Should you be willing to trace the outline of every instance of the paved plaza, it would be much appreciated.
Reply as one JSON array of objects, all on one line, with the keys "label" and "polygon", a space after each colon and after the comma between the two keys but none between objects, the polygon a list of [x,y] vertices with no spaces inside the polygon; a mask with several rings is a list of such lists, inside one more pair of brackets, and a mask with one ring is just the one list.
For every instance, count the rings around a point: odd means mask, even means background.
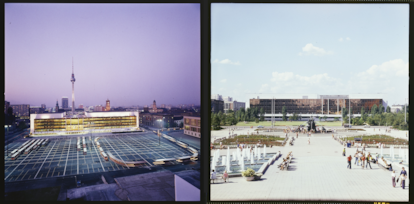
[{"label": "paved plaza", "polygon": [[[100,154],[98,148],[94,142],[95,137],[85,136],[87,153],[85,156],[82,150],[77,152],[77,138],[52,139],[48,145],[40,148],[27,154],[22,154],[15,160],[11,160],[9,156],[5,152],[4,156],[5,164],[4,168],[5,172],[4,177],[6,182],[19,181],[31,179],[38,179],[63,176],[122,170],[130,168],[119,165],[110,160],[106,161]],[[164,138],[159,139],[156,134],[150,133],[136,133],[134,134],[115,134],[108,136],[101,136],[99,141],[104,151],[112,153],[115,157],[124,161],[137,161],[142,160],[146,162],[141,166],[146,168],[154,166],[153,161],[158,159],[174,158],[193,155],[189,151]],[[22,138],[21,140],[14,142],[9,145],[9,150],[17,148],[27,140]],[[173,163],[180,164],[174,160]]]},{"label": "paved plaza", "polygon": [[[372,169],[363,169],[359,166],[354,165],[354,158],[352,162],[352,169],[347,169],[347,161],[346,157],[342,156],[343,146],[337,141],[332,138],[332,134],[316,134],[310,138],[310,146],[308,142],[309,137],[299,133],[299,138],[295,140],[294,145],[290,146],[268,148],[265,152],[272,152],[281,151],[283,158],[288,152],[292,151],[293,157],[292,161],[287,171],[281,171],[277,167],[281,160],[281,157],[272,165],[270,165],[261,180],[248,182],[242,177],[232,177],[228,183],[219,182],[211,185],[211,201],[250,201],[273,200],[338,201],[404,202],[408,202],[409,190],[408,184],[410,180],[407,180],[405,190],[400,187],[392,188],[391,172],[375,164],[371,163]],[[347,148],[346,151],[347,156],[355,154],[356,148]],[[381,151],[376,148],[367,148],[367,151],[374,154]],[[401,170],[397,165],[393,165],[397,175],[399,175]],[[226,151],[221,150],[219,154],[224,155]],[[384,149],[384,154],[388,153],[389,149]],[[228,130],[223,132],[228,134]]]}]

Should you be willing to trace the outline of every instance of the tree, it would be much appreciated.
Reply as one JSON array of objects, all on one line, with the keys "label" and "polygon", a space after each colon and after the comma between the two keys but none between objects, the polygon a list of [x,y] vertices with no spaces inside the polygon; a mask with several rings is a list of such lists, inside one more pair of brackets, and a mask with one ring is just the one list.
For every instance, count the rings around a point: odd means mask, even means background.
[{"label": "tree", "polygon": [[169,128],[169,123],[168,122],[164,122],[164,128]]},{"label": "tree", "polygon": [[365,116],[364,118],[365,112],[365,108],[363,107],[361,107],[361,119],[364,120]]},{"label": "tree", "polygon": [[384,108],[382,104],[380,104],[378,108],[378,113],[383,113],[384,112]]},{"label": "tree", "polygon": [[259,119],[257,117],[255,120],[256,123],[259,123]]},{"label": "tree", "polygon": [[263,106],[260,110],[260,121],[264,121],[264,111]]},{"label": "tree", "polygon": [[325,121],[325,123],[328,117],[327,116],[323,116],[323,118]]},{"label": "tree", "polygon": [[371,115],[374,116],[377,112],[378,110],[376,109],[378,109],[376,104],[374,104],[371,108]]},{"label": "tree", "polygon": [[342,118],[345,118],[346,117],[348,113],[346,108],[342,108]]},{"label": "tree", "polygon": [[339,121],[339,117],[335,117],[334,120],[335,121]]},{"label": "tree", "polygon": [[[391,106],[387,106],[386,111],[388,113],[390,113],[391,112],[390,107]],[[407,109],[408,111],[408,108]]]},{"label": "tree", "polygon": [[212,121],[212,125],[214,130],[218,130],[220,128],[220,124],[219,117],[216,115],[215,115]]},{"label": "tree", "polygon": [[179,127],[182,128],[183,128],[183,122],[180,122]]},{"label": "tree", "polygon": [[282,120],[285,121],[286,121],[286,113],[287,115],[286,111],[286,107],[284,105],[282,108]]}]

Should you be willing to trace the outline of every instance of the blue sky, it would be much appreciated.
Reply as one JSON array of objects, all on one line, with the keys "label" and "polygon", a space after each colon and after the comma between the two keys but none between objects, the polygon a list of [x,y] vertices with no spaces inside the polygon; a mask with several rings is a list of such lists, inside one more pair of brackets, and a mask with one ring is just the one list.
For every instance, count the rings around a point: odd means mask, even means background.
[{"label": "blue sky", "polygon": [[346,94],[360,98],[381,97],[390,104],[403,104],[408,95],[409,11],[409,4],[228,4],[214,3],[211,9],[211,66],[211,81],[212,87],[211,94],[220,94],[224,96],[231,96],[234,100],[243,101],[248,103],[248,99],[259,96],[263,98],[300,98],[306,94],[311,98],[317,95]]}]

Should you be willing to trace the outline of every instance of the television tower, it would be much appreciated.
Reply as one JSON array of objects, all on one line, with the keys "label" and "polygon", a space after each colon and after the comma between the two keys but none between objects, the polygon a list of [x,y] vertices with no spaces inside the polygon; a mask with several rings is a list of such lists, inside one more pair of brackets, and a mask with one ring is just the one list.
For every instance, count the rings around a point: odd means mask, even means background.
[{"label": "television tower", "polygon": [[72,58],[72,75],[71,79],[72,85],[72,114],[74,114],[75,103],[74,90],[74,85],[75,79],[74,75],[73,56]]}]

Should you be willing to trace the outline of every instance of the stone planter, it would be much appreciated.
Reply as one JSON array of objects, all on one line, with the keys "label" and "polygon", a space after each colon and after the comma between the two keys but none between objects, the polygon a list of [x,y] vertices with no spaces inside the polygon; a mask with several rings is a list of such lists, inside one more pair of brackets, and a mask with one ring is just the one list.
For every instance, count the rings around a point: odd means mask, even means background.
[{"label": "stone planter", "polygon": [[245,177],[246,181],[253,181],[255,178],[256,177]]},{"label": "stone planter", "polygon": [[255,175],[254,178],[254,180],[260,180],[261,178],[261,176],[259,176]]}]

